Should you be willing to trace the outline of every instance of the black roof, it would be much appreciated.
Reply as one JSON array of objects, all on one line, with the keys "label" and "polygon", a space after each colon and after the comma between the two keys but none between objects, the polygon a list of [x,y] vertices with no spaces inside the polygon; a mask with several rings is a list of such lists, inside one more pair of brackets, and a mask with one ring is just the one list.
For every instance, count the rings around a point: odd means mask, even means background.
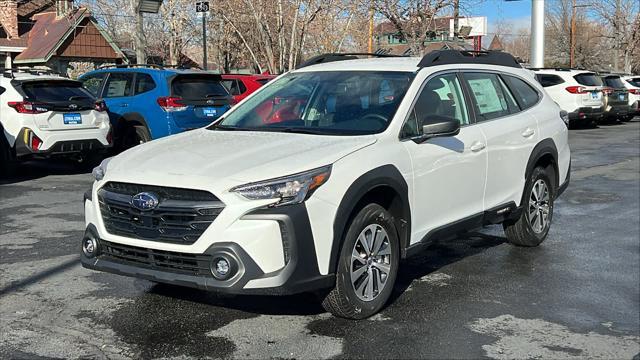
[{"label": "black roof", "polygon": [[400,55],[395,55],[380,53],[326,53],[310,58],[295,68],[298,69],[313,65],[331,62],[348,60],[352,60],[367,56],[368,57],[404,57]]},{"label": "black roof", "polygon": [[425,67],[452,64],[479,64],[504,66],[518,68],[522,67],[515,57],[508,53],[500,51],[479,51],[457,50],[436,50],[425,55],[419,63],[418,67]]}]

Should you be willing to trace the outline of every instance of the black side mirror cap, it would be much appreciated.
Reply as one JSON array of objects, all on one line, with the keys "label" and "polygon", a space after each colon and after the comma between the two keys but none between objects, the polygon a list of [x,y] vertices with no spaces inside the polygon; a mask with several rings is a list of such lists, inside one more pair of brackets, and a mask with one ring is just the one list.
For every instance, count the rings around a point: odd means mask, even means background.
[{"label": "black side mirror cap", "polygon": [[432,122],[422,127],[422,135],[416,138],[416,142],[420,143],[425,141],[431,138],[438,137],[449,137],[454,136],[459,134],[460,130],[460,125],[459,121],[455,119],[451,119],[447,118],[442,120],[438,119],[439,121],[433,122],[434,119],[430,119]]}]

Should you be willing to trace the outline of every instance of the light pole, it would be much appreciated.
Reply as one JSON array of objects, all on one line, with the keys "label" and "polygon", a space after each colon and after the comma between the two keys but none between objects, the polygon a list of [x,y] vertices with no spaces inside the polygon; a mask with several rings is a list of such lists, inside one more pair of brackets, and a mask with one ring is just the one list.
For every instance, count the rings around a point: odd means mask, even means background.
[{"label": "light pole", "polygon": [[[545,5],[544,0],[532,0],[531,21],[530,52],[530,65],[535,68],[540,68],[544,67],[544,7]],[[516,1],[522,1],[520,0],[503,0],[507,2]]]}]

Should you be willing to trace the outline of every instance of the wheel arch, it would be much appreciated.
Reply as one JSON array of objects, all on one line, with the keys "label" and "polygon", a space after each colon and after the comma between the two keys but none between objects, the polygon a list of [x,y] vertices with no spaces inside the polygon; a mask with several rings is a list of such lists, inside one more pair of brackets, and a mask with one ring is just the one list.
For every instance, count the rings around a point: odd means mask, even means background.
[{"label": "wheel arch", "polygon": [[408,186],[403,176],[394,165],[385,165],[369,171],[358,178],[352,183],[343,197],[338,207],[333,226],[333,239],[330,257],[329,272],[336,271],[340,252],[348,226],[357,212],[368,203],[377,203],[382,206],[393,215],[397,233],[400,243],[401,257],[405,256],[405,250],[409,243],[411,224],[411,217],[410,204],[408,196]]},{"label": "wheel arch", "polygon": [[120,130],[122,126],[131,126],[129,125],[138,126],[145,126],[147,130],[148,130],[153,140],[154,136],[153,129],[149,125],[145,119],[140,113],[136,112],[130,112],[122,115],[118,118],[117,125],[116,125]]},{"label": "wheel arch", "polygon": [[559,186],[559,175],[560,177],[558,162],[558,152],[555,143],[551,138],[547,138],[538,143],[534,148],[529,158],[526,169],[525,176],[525,182],[530,176],[535,167],[540,166],[547,167],[552,165],[554,172],[554,189],[557,190]]}]

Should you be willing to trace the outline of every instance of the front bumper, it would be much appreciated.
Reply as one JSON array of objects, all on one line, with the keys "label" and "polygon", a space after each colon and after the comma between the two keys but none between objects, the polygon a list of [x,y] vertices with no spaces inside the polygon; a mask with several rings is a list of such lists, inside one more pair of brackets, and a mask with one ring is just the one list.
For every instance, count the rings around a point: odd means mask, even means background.
[{"label": "front bumper", "polygon": [[575,110],[575,111],[568,113],[570,122],[571,121],[588,120],[586,121],[596,120],[600,119],[603,115],[604,109],[603,107],[595,107],[597,108],[589,107],[583,107]]},{"label": "front bumper", "polygon": [[[281,269],[267,273],[261,270],[254,259],[238,244],[233,242],[224,242],[214,243],[201,254],[190,254],[157,250],[115,243],[101,239],[94,224],[88,224],[83,241],[90,237],[97,241],[99,250],[96,257],[88,257],[81,251],[81,264],[86,268],[166,283],[212,291],[236,294],[264,294],[279,295],[292,294],[328,288],[334,286],[335,278],[333,274],[321,275],[318,268],[312,232],[305,204],[299,204],[278,208],[267,208],[254,211],[242,217],[243,220],[258,220],[277,221],[280,227],[285,255],[285,265]],[[222,256],[231,261],[232,274],[227,279],[221,280],[215,277],[210,269],[213,263]]]}]

